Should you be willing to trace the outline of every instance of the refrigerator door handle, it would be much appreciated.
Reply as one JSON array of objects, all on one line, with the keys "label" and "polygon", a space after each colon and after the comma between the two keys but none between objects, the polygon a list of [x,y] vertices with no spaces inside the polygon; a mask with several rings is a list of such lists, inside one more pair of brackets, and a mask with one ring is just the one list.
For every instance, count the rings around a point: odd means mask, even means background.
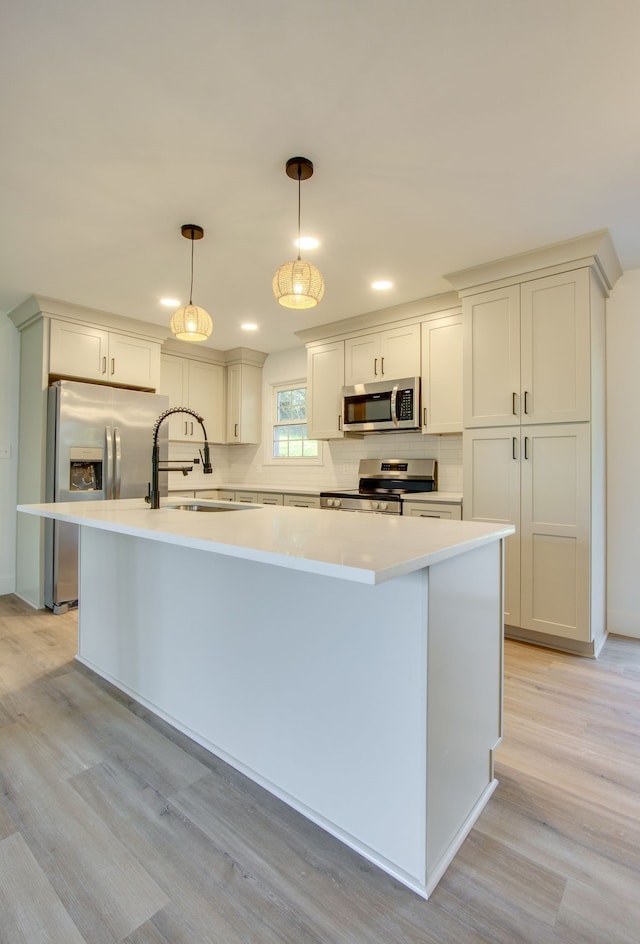
[{"label": "refrigerator door handle", "polygon": [[119,500],[121,489],[121,478],[122,454],[120,430],[118,427],[114,427],[113,433],[114,443],[113,476],[113,484],[114,498]]},{"label": "refrigerator door handle", "polygon": [[113,438],[111,426],[105,426],[105,456],[106,458],[104,472],[104,481],[105,499],[109,500],[113,498],[113,473],[114,469],[113,454]]}]

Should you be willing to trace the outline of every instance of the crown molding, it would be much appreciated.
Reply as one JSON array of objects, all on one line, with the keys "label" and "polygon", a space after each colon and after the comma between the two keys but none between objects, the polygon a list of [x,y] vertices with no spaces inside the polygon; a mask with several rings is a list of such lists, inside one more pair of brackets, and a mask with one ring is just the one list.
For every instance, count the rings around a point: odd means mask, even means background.
[{"label": "crown molding", "polygon": [[130,318],[39,295],[31,295],[21,304],[7,314],[18,330],[22,330],[40,318],[52,318],[116,330],[122,333],[145,337],[155,341],[162,341],[167,338],[168,328],[148,322]]}]

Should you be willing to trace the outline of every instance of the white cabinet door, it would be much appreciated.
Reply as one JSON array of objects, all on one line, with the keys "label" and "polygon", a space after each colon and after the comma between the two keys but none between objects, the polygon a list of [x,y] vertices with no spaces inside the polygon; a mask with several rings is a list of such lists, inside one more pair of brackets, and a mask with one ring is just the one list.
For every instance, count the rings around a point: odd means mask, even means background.
[{"label": "white cabinet door", "polygon": [[382,379],[397,379],[420,376],[421,369],[420,324],[413,324],[385,330],[380,334],[380,374]]},{"label": "white cabinet door", "polygon": [[341,341],[307,346],[307,408],[308,438],[319,440],[344,438],[344,434],[341,427],[342,405],[342,389],[345,383],[345,343]]},{"label": "white cabinet door", "polygon": [[529,427],[522,429],[521,475],[521,628],[586,642],[591,640],[590,611],[590,431],[588,423]]},{"label": "white cabinet door", "polygon": [[497,525],[512,524],[516,525],[516,533],[506,539],[504,592],[505,622],[520,626],[520,444],[519,432],[499,427],[486,429],[465,431],[463,437],[464,465],[464,481],[463,486],[464,502],[463,519],[491,522]]},{"label": "white cabinet door", "polygon": [[420,376],[420,324],[413,324],[393,328],[367,335],[352,338],[345,340],[345,385]]},{"label": "white cabinet door", "polygon": [[227,443],[259,443],[261,439],[261,401],[262,369],[253,365],[240,363],[231,365],[227,369]]},{"label": "white cabinet door", "polygon": [[590,429],[588,424],[558,424],[509,430],[503,427],[464,431],[464,519],[516,524],[517,532],[506,541],[505,597],[505,623],[535,632],[587,643],[591,641],[590,590]]},{"label": "white cabinet door", "polygon": [[[225,407],[226,385],[225,369],[223,366],[193,360],[189,362],[188,383],[188,405],[201,415],[205,425],[208,441],[214,443],[226,443]],[[194,425],[194,439],[202,440],[202,429],[197,421]]]},{"label": "white cabinet door", "polygon": [[422,323],[422,368],[421,387],[423,411],[423,432],[429,434],[461,432],[463,428],[463,361],[462,354],[463,342],[462,315],[458,314]]},{"label": "white cabinet door", "polygon": [[375,334],[346,339],[344,343],[345,377],[345,385],[349,386],[359,383],[375,382],[382,379],[380,371],[380,363],[381,355],[379,334]]},{"label": "white cabinet door", "polygon": [[108,367],[108,378],[109,382],[122,385],[148,387],[154,390],[158,388],[160,380],[160,343],[127,335],[121,335],[110,331],[109,336]]},{"label": "white cabinet door", "polygon": [[49,373],[62,376],[97,381],[108,382],[109,333],[99,328],[86,325],[51,319],[50,328]]},{"label": "white cabinet door", "polygon": [[463,352],[465,384],[464,389],[464,426],[468,428],[520,424],[520,286],[514,286],[470,296],[463,300]]},{"label": "white cabinet door", "polygon": [[580,269],[523,283],[521,289],[521,423],[526,424],[586,421],[590,419],[590,322],[589,269]]},{"label": "white cabinet door", "polygon": [[[188,375],[189,361],[178,356],[161,354],[161,372],[159,392],[169,397],[169,408],[189,407],[189,379]],[[190,439],[186,414],[176,414],[168,417],[168,439],[174,441],[186,441]]]}]

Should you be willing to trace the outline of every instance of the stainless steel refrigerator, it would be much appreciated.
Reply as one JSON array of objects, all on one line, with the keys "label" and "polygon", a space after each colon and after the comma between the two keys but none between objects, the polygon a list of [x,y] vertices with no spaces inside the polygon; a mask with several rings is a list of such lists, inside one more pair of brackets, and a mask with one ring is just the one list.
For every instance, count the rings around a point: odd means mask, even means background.
[{"label": "stainless steel refrigerator", "polygon": [[[100,385],[61,380],[53,384],[48,391],[47,454],[47,501],[95,501],[146,496],[150,480],[154,425],[160,414],[170,407],[167,396]],[[47,520],[45,528],[45,605],[55,612],[63,612],[78,601],[78,525]],[[160,427],[161,460],[167,459],[167,423]],[[161,494],[167,495],[167,474],[162,472],[160,479]]]}]

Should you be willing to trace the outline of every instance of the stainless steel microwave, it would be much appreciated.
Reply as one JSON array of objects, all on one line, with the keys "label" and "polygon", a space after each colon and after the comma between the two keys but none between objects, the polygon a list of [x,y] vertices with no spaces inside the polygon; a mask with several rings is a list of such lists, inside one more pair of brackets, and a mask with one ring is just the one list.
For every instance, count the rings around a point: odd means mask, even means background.
[{"label": "stainless steel microwave", "polygon": [[412,377],[343,387],[342,421],[344,431],[365,432],[379,432],[416,430],[420,428],[420,378]]}]

